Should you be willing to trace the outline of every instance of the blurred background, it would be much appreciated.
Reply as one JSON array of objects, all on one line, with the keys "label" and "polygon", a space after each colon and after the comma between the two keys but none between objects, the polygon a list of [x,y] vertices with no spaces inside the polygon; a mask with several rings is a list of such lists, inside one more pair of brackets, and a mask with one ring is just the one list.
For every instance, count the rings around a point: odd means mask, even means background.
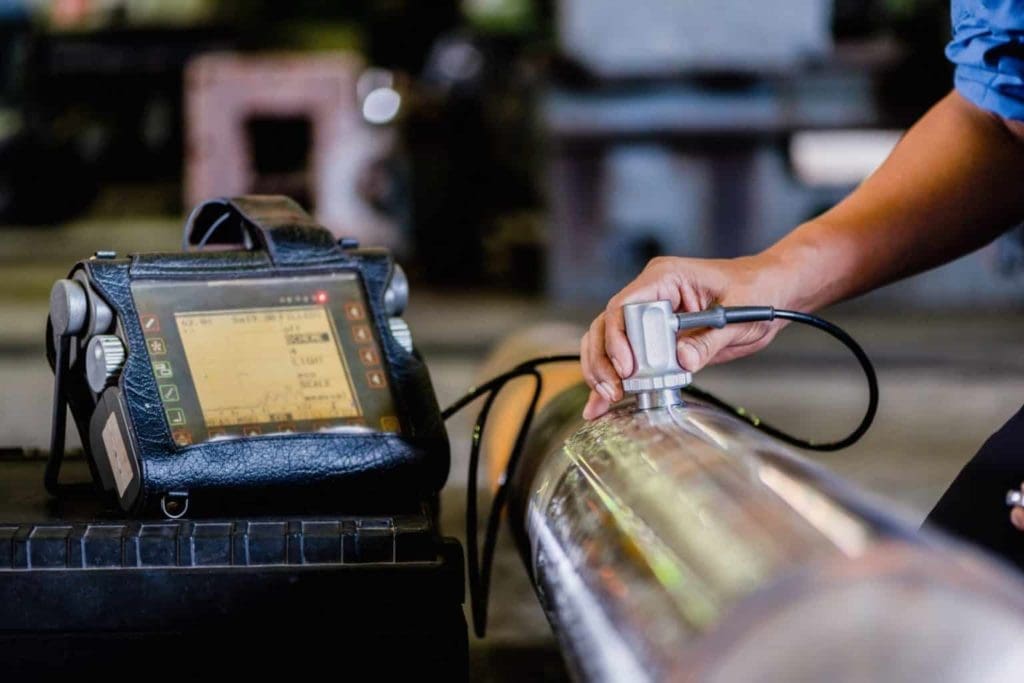
[{"label": "blurred background", "polygon": [[[347,0],[0,0],[0,381],[0,445],[43,447],[48,438],[51,380],[42,345],[49,286],[98,248],[127,252],[178,249],[183,216],[203,198],[252,192],[290,194],[336,233],[395,250],[413,282],[409,322],[445,405],[473,383],[483,358],[500,338],[541,321],[587,324],[608,298],[658,254],[721,257],[752,253],[839,200],[879,164],[906,128],[952,86],[943,50],[949,34],[948,3],[941,0],[633,0]],[[870,435],[852,450],[820,458],[833,469],[900,505],[918,522],[980,443],[1024,402],[1024,250],[1019,230],[961,261],[826,312],[861,340],[880,368],[881,415]],[[859,418],[865,396],[856,367],[839,346],[792,329],[759,356],[704,372],[698,382],[798,433],[821,438],[843,432]],[[505,545],[495,574],[491,637],[472,646],[474,680],[560,680],[564,675],[557,651],[510,545]],[[469,415],[450,424],[455,458],[445,502],[446,532],[461,536]]]}]

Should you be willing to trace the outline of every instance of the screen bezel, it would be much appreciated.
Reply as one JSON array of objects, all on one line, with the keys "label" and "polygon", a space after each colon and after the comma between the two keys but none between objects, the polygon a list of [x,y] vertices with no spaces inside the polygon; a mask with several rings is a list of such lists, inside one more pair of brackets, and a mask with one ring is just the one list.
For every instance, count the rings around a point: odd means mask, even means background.
[{"label": "screen bezel", "polygon": [[[208,442],[289,434],[306,435],[322,433],[336,435],[351,433],[387,433],[402,435],[406,428],[404,417],[400,413],[399,386],[394,380],[378,315],[360,275],[352,271],[336,271],[328,273],[275,276],[259,275],[244,278],[174,279],[139,278],[132,281],[132,294],[136,309],[136,322],[142,329],[149,374],[157,385],[157,397],[175,448],[180,449]],[[326,424],[316,428],[299,424],[294,431],[264,428],[268,423],[248,423],[261,428],[256,432],[209,426],[201,407],[185,415],[193,425],[197,414],[200,418],[202,433],[196,437],[191,429],[187,440],[181,440],[181,426],[173,424],[161,391],[161,383],[154,373],[155,357],[149,346],[150,338],[145,327],[152,301],[146,304],[147,292],[152,288],[166,292],[175,290],[188,292],[198,287],[207,288],[220,286],[227,287],[236,292],[261,288],[304,287],[306,291],[331,291],[332,299],[325,306],[352,395],[362,415],[351,419],[340,418],[325,420]],[[377,365],[372,368],[385,384],[383,395],[387,398],[383,402],[390,410],[378,410],[367,407],[364,392],[369,391],[370,371],[366,371],[367,383],[365,387],[356,381],[355,372],[364,367],[353,362],[361,347],[355,339],[347,339],[356,327],[361,327],[367,336],[365,343],[373,349]],[[344,292],[337,300],[338,287],[353,287],[357,302],[362,306],[362,319],[355,321],[342,315],[342,307],[346,301]],[[171,309],[162,311],[168,319],[166,324],[171,325],[176,314],[199,314],[219,310],[179,302]],[[282,303],[250,304],[244,308],[266,310],[288,306]],[[185,355],[184,342],[178,337],[173,345],[181,356]],[[188,385],[199,403],[194,380],[189,376]],[[186,360],[185,367],[189,375],[194,370]],[[382,418],[390,420],[386,429]]]}]

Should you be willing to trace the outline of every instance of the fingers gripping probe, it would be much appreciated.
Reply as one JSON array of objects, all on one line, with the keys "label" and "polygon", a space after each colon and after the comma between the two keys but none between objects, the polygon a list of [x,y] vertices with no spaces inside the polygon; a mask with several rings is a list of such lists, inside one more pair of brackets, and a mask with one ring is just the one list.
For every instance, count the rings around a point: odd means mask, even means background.
[{"label": "fingers gripping probe", "polygon": [[692,382],[692,374],[680,366],[677,359],[676,336],[679,331],[704,328],[721,328],[728,324],[745,322],[768,321],[775,319],[775,309],[771,307],[715,307],[699,312],[675,314],[670,301],[663,300],[652,302],[628,304],[623,307],[627,337],[634,356],[634,373],[623,381],[624,392],[636,394],[638,407],[642,410],[682,404],[682,397],[679,390]]}]

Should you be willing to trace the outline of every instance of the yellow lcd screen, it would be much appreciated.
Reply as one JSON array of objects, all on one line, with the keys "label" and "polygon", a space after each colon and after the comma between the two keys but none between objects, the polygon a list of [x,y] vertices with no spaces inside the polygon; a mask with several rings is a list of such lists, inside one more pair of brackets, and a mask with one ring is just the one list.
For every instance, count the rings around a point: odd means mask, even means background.
[{"label": "yellow lcd screen", "polygon": [[263,423],[287,424],[303,421],[359,417],[362,413],[328,307],[319,305],[175,313],[174,317],[205,423],[208,428]]}]

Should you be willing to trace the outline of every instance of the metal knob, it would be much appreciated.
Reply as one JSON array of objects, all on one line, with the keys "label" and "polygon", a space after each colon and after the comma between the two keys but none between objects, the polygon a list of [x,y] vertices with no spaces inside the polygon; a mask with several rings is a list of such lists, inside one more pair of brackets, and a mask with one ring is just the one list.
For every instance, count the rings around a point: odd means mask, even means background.
[{"label": "metal knob", "polygon": [[409,287],[408,280],[401,266],[396,263],[393,267],[390,279],[384,293],[384,301],[386,312],[391,316],[398,316],[402,314],[408,305],[409,291]]},{"label": "metal knob", "polygon": [[112,328],[114,316],[113,312],[103,299],[97,294],[90,285],[87,277],[83,271],[77,271],[74,276],[75,281],[81,285],[85,291],[88,309],[86,330],[86,334],[89,336],[107,333]]},{"label": "metal knob", "polygon": [[51,289],[50,298],[50,318],[54,336],[77,335],[84,328],[89,308],[87,294],[84,288],[80,283],[70,279],[62,279],[56,281]]},{"label": "metal knob", "polygon": [[624,305],[623,310],[627,336],[634,356],[634,373],[622,382],[624,391],[637,394],[638,406],[642,409],[680,404],[682,400],[679,389],[691,383],[693,377],[678,364],[676,346],[677,319],[669,301],[658,301]]},{"label": "metal knob", "polygon": [[414,347],[411,332],[407,324],[402,318],[392,316],[389,320],[389,327],[392,335],[399,344],[409,353],[413,353]]},{"label": "metal knob", "polygon": [[87,347],[85,360],[87,381],[90,387],[94,392],[99,393],[117,379],[125,362],[126,352],[125,348],[121,341],[114,335],[99,335],[91,339]]}]

